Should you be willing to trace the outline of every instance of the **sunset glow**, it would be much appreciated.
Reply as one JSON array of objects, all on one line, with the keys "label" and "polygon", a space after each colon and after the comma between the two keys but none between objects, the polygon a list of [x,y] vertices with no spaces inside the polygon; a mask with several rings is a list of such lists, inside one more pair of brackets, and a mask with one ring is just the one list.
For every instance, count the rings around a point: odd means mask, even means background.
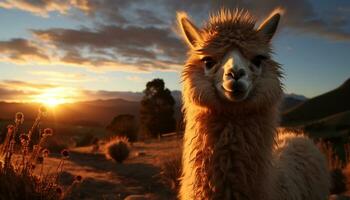
[{"label": "sunset glow", "polygon": [[69,98],[69,97],[64,88],[52,88],[54,89],[49,89],[47,90],[43,93],[35,97],[33,101],[42,103],[50,107],[54,107],[61,104],[67,103],[71,101]]}]

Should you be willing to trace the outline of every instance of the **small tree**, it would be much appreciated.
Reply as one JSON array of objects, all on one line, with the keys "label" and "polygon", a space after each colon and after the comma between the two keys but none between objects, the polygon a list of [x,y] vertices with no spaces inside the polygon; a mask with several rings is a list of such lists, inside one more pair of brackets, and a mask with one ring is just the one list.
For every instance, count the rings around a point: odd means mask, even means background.
[{"label": "small tree", "polygon": [[133,142],[137,140],[137,127],[135,117],[132,115],[127,114],[123,114],[115,117],[112,121],[107,127],[106,129],[111,132],[115,135],[119,136],[123,136],[127,137],[129,141]]},{"label": "small tree", "polygon": [[171,132],[175,130],[176,126],[176,122],[174,116],[174,109],[175,101],[171,94],[170,90],[166,88],[163,79],[154,79],[146,84],[146,88],[144,91],[144,96],[141,102],[140,117],[140,127],[144,134],[149,136],[156,137],[164,133]]}]

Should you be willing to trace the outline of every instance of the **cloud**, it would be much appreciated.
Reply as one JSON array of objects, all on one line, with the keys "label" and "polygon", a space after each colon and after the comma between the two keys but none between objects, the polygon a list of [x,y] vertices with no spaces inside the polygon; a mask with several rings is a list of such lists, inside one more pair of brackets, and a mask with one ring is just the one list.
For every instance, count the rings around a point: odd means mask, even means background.
[{"label": "cloud", "polygon": [[350,18],[346,16],[346,12],[341,12],[335,7],[329,7],[325,10],[319,11],[316,9],[314,4],[307,0],[285,0],[283,1],[277,0],[255,1],[241,0],[234,1],[226,1],[225,3],[226,7],[230,7],[234,8],[238,6],[249,10],[255,14],[259,19],[267,16],[269,12],[278,7],[284,8],[285,12],[282,21],[281,27],[287,28],[290,30],[305,34],[311,34],[329,39],[329,40],[340,41],[350,41],[350,32],[349,28],[350,22]]},{"label": "cloud", "polygon": [[179,39],[175,37],[169,29],[154,27],[144,27],[134,26],[122,27],[114,25],[108,25],[93,29],[60,29],[32,30],[34,37],[32,40],[20,38],[4,41],[0,41],[0,61],[4,61],[23,64],[30,64],[34,63],[50,65],[70,65],[84,67],[96,71],[120,71],[145,72],[154,70],[165,71],[175,71],[180,69],[185,55],[185,49]]},{"label": "cloud", "polygon": [[4,80],[0,82],[0,101],[19,102],[23,102],[45,100],[44,98],[52,97],[57,98],[61,98],[68,102],[83,101],[101,99],[123,98],[124,99],[134,101],[139,101],[142,97],[142,93],[138,92],[127,92],[111,91],[99,90],[95,91],[82,89],[73,87],[66,87],[61,85],[51,84],[34,83],[30,82],[14,80]]},{"label": "cloud", "polygon": [[74,1],[66,1],[56,0],[50,1],[34,0],[30,1],[24,0],[6,0],[2,2],[0,2],[0,7],[8,9],[18,9],[30,12],[38,15],[47,17],[48,13],[53,11],[57,11],[61,13],[66,13],[71,7],[70,3]]},{"label": "cloud", "polygon": [[81,82],[96,81],[97,79],[93,77],[89,77],[85,74],[79,73],[72,73],[53,71],[29,71],[29,74],[39,77],[40,77],[41,80],[50,82],[59,83],[74,83]]},{"label": "cloud", "polygon": [[7,0],[0,3],[0,7],[11,9],[19,9],[43,16],[47,16],[51,12],[58,12],[64,14],[73,13],[76,9],[93,18],[100,18],[104,24],[124,24],[146,26],[144,25],[163,26],[168,26],[173,24],[176,10],[187,10],[193,17],[199,21],[207,18],[209,12],[223,6],[232,8],[239,7],[249,9],[260,17],[266,16],[271,10],[277,7],[282,7],[287,11],[284,18],[284,26],[303,33],[308,33],[318,35],[333,40],[350,40],[350,32],[347,28],[350,22],[349,15],[349,5],[340,3],[336,6],[328,6],[330,9],[322,10],[320,14],[316,9],[314,4],[307,0],[286,0],[282,1],[278,0],[252,1],[248,0],[214,1],[204,2],[200,0],[194,0],[190,3],[185,0],[174,1],[172,0],[155,0],[151,2],[143,0],[134,1],[114,0],[103,0],[99,1],[89,0],[53,0],[49,1],[35,0],[30,1],[22,0]]},{"label": "cloud", "polygon": [[350,41],[349,20],[350,22],[348,7],[330,7],[318,12],[315,5],[306,0],[271,0],[259,1],[241,0],[204,2],[200,0],[194,0],[190,3],[186,0],[175,1],[171,0],[155,0],[151,2],[143,0],[132,1],[116,0],[103,0],[99,1],[89,0],[53,0],[49,1],[37,0],[26,1],[22,0],[7,0],[0,3],[0,7],[8,9],[18,9],[26,11],[42,16],[48,16],[52,12],[58,12],[65,15],[74,15],[77,11],[85,14],[88,18],[84,17],[78,19],[85,20],[95,19],[93,26],[86,28],[56,28],[31,30],[35,38],[29,39],[17,38],[6,41],[0,41],[0,61],[4,61],[24,64],[29,63],[39,63],[61,65],[67,65],[83,67],[96,71],[109,71],[109,70],[146,72],[154,70],[165,71],[179,71],[186,55],[186,48],[173,31],[176,10],[185,10],[193,17],[197,24],[208,17],[208,13],[222,6],[232,8],[241,7],[252,11],[259,19],[263,19],[272,10],[277,7],[283,7],[286,11],[280,27],[288,29],[288,33],[297,33],[317,35],[335,41]]},{"label": "cloud", "polygon": [[[42,17],[49,17],[50,12],[57,12],[61,14],[67,15],[72,13],[76,10],[80,11],[86,15],[94,18],[99,17],[103,20],[107,20],[111,22],[118,23],[126,23],[127,19],[123,15],[120,8],[125,8],[131,6],[132,3],[122,0],[98,0],[100,1],[92,0],[30,0],[32,1],[24,0],[5,0],[2,2],[0,2],[0,7],[7,9],[16,9],[26,11]],[[137,2],[141,4],[141,1]]]},{"label": "cloud", "polygon": [[28,40],[19,38],[15,38],[8,41],[0,41],[0,60],[4,61],[8,61],[16,63],[24,63],[28,61],[45,62],[49,62],[49,57],[45,52],[44,50],[34,43]]},{"label": "cloud", "polygon": [[4,88],[18,89],[22,89],[37,90],[47,89],[49,88],[58,87],[57,85],[51,84],[35,83],[22,81],[16,80],[4,80],[0,82],[0,86]]},{"label": "cloud", "polygon": [[40,94],[44,91],[48,89],[58,87],[57,85],[49,84],[45,84],[28,82],[15,80],[2,80],[4,81],[0,81],[0,101],[15,101],[17,102],[30,101],[32,97]]},{"label": "cloud", "polygon": [[32,30],[35,37],[41,41],[62,51],[64,55],[59,59],[65,63],[80,65],[100,67],[112,67],[128,69],[133,67],[132,71],[169,70],[177,70],[184,59],[185,53],[185,49],[182,43],[178,38],[174,36],[171,30],[167,28],[150,27],[130,26],[124,27],[113,25],[105,25],[95,29],[60,29]]},{"label": "cloud", "polygon": [[27,99],[27,95],[24,91],[18,90],[12,90],[4,88],[0,88],[0,101],[26,101]]}]

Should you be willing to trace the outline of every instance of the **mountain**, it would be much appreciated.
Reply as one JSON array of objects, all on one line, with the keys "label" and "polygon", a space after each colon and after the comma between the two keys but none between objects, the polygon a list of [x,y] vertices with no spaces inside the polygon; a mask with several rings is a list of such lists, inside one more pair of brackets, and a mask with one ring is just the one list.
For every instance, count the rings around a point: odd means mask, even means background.
[{"label": "mountain", "polygon": [[[107,99],[123,99],[129,101],[137,101],[135,102],[141,101],[144,95],[144,93],[142,92],[131,92],[117,91],[113,91],[112,94],[108,95],[109,98]],[[181,91],[176,90],[172,90],[171,93],[174,98],[176,101],[177,102],[181,101]]]},{"label": "mountain", "polygon": [[291,98],[301,101],[305,101],[309,99],[303,95],[295,94],[296,93],[291,93],[289,94],[285,93],[285,98]]},{"label": "mountain", "polygon": [[[121,99],[111,99],[109,100],[100,100],[85,102],[81,102],[65,104],[60,105],[54,108],[48,108],[48,115],[46,120],[48,121],[72,124],[91,126],[104,126],[108,124],[114,117],[120,114],[131,114],[138,117],[139,111],[140,102],[129,101]],[[0,102],[0,110],[2,111],[0,114],[0,118],[5,119],[13,119],[16,112],[23,112],[25,116],[25,120],[32,120],[36,117],[40,104],[34,103],[12,103]]]},{"label": "mountain", "polygon": [[[116,92],[124,99],[118,98],[103,100],[98,100],[70,103],[59,105],[54,108],[49,108],[48,116],[46,120],[48,121],[88,126],[106,126],[116,116],[122,114],[130,114],[135,116],[138,121],[139,118],[140,102],[143,96],[143,92]],[[32,120],[36,117],[40,104],[36,103],[16,103],[0,102],[0,119],[13,120],[16,112],[23,112],[26,120]],[[175,108],[175,118],[180,118],[181,112],[181,91],[172,91],[172,94],[176,102]],[[132,102],[130,99],[136,100]]]},{"label": "mountain", "polygon": [[291,93],[292,94],[285,94],[284,97],[283,102],[282,100],[281,111],[283,112],[287,111],[293,108],[307,100],[307,98],[305,96],[301,95],[299,95]]},{"label": "mountain", "polygon": [[338,113],[350,110],[350,78],[342,84],[342,85],[335,89],[331,91],[326,93],[310,99],[291,109],[283,113],[282,120],[283,124],[295,124],[293,125],[301,124],[305,124],[317,120],[319,120],[328,116],[334,115]]}]

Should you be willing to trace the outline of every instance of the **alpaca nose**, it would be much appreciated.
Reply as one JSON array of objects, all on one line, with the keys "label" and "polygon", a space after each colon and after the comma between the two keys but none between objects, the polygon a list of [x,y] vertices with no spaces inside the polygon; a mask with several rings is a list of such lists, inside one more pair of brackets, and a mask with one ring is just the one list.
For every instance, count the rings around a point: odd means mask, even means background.
[{"label": "alpaca nose", "polygon": [[245,70],[241,68],[241,69],[236,70],[232,70],[230,73],[230,75],[233,79],[237,81],[237,80],[246,75],[246,74]]}]

